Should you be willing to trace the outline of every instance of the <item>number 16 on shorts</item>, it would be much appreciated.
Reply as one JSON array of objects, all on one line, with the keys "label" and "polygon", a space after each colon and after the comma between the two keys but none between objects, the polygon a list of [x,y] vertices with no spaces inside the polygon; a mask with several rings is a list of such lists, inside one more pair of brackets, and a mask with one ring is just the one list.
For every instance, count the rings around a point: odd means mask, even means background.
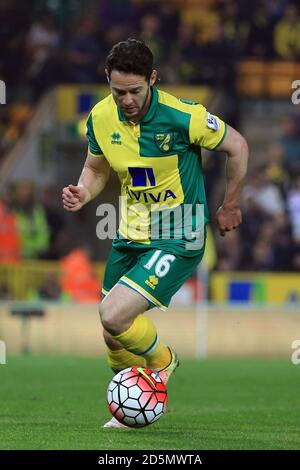
[{"label": "number 16 on shorts", "polygon": [[161,258],[160,256],[162,252],[162,250],[156,250],[149,260],[144,266],[147,270],[150,270],[155,264],[155,273],[157,277],[161,278],[163,277],[169,272],[170,268],[170,263],[174,261],[176,258],[176,256],[171,254],[164,254]]}]

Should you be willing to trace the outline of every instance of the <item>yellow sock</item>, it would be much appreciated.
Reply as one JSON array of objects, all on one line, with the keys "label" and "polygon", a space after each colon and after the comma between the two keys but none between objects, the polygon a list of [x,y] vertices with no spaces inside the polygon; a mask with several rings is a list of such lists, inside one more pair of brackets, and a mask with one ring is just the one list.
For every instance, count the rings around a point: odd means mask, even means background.
[{"label": "yellow sock", "polygon": [[160,341],[154,324],[149,318],[142,314],[139,314],[136,318],[128,330],[118,335],[112,337],[121,343],[125,349],[136,355],[145,357],[147,363],[147,367],[157,369],[161,369],[165,367],[170,363],[171,355],[168,347],[161,341]]},{"label": "yellow sock", "polygon": [[125,349],[113,350],[107,348],[106,350],[107,356],[107,360],[110,367],[116,372],[132,366],[137,365],[142,367],[146,367],[146,360],[142,357],[136,355]]}]

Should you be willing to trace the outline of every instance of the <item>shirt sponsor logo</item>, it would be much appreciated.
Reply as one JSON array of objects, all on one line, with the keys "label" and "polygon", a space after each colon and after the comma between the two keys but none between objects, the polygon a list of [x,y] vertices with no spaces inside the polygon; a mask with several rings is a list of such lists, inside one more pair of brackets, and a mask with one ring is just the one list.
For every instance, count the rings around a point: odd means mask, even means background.
[{"label": "shirt sponsor logo", "polygon": [[140,202],[151,203],[155,203],[164,202],[168,200],[169,198],[173,199],[173,200],[177,198],[176,194],[170,189],[163,190],[156,193],[153,193],[149,191],[138,191],[136,190],[134,191],[127,186],[126,186],[125,190],[128,195],[132,200]]},{"label": "shirt sponsor logo", "polygon": [[132,180],[132,185],[133,187],[142,186],[156,186],[156,182],[153,170],[153,168],[128,167],[128,170],[131,176]]}]

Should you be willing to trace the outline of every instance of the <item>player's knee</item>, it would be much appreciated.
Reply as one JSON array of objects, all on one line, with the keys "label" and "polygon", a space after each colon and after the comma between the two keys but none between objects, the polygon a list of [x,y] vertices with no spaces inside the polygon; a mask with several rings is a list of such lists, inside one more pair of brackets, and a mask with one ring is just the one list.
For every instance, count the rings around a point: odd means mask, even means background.
[{"label": "player's knee", "polygon": [[120,334],[122,331],[121,317],[118,311],[107,303],[101,303],[99,307],[99,312],[102,325],[105,330],[109,333],[114,336]]}]

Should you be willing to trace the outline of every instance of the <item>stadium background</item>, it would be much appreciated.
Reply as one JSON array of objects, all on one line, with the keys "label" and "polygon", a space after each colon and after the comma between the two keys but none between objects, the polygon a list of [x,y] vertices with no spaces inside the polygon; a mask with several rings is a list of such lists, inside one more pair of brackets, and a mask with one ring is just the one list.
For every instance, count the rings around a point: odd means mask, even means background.
[{"label": "stadium background", "polygon": [[[97,205],[111,201],[117,208],[119,189],[117,177],[113,174],[103,194],[77,214],[64,213],[61,204],[61,190],[64,185],[77,182],[86,155],[85,120],[90,107],[109,92],[105,82],[103,62],[112,44],[129,37],[141,38],[152,49],[159,74],[159,86],[180,97],[200,102],[242,133],[248,141],[250,149],[249,171],[242,196],[243,226],[222,238],[217,233],[213,218],[224,192],[225,155],[205,152],[203,156],[208,200],[212,219],[205,262],[176,296],[168,313],[153,311],[152,315],[164,339],[175,347],[183,358],[198,358],[192,367],[204,367],[199,358],[219,358],[249,357],[281,359],[282,371],[291,366],[294,340],[300,339],[300,109],[295,81],[300,79],[300,12],[296,3],[285,0],[229,1],[215,0],[85,0],[32,0],[28,2],[0,0],[0,79],[6,84],[6,104],[0,104],[0,339],[5,343],[7,367],[12,360],[19,374],[22,354],[44,359],[51,369],[57,357],[102,356],[104,351],[96,304],[98,299],[104,267],[111,241],[98,239],[96,235]],[[290,373],[294,381],[300,370],[294,365]]]}]

